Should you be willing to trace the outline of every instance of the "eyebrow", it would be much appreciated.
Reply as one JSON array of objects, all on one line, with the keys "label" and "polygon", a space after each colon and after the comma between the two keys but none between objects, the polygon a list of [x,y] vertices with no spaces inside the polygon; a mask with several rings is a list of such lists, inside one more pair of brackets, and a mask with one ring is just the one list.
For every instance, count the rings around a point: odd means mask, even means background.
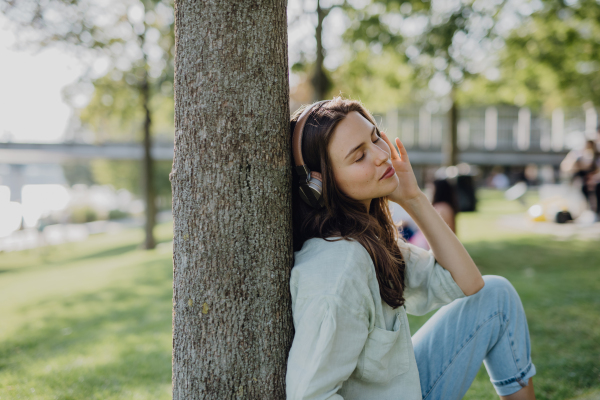
[{"label": "eyebrow", "polygon": [[[364,141],[357,146],[350,150],[346,156],[345,156],[344,160],[346,159],[353,153],[362,147],[365,143]],[[370,134],[370,136],[372,136],[374,131],[378,130],[377,129],[376,126],[374,126]]]}]

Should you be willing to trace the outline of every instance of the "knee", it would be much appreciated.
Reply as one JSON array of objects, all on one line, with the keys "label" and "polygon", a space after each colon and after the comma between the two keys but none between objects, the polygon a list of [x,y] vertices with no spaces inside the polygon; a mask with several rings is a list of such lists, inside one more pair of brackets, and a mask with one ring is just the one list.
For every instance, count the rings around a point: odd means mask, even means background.
[{"label": "knee", "polygon": [[493,297],[504,298],[508,300],[514,299],[518,299],[518,295],[512,284],[505,278],[500,276],[490,275],[483,276],[485,285],[482,291],[486,297]]}]

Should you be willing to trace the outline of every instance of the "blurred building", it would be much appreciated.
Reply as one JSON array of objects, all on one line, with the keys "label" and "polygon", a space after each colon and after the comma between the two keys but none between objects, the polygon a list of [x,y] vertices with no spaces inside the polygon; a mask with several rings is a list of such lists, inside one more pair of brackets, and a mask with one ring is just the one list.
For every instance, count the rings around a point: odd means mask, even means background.
[{"label": "blurred building", "polygon": [[[595,137],[596,128],[598,124],[597,110],[589,105],[583,108],[565,109],[558,108],[547,114],[535,112],[525,107],[501,105],[497,106],[467,107],[460,109],[457,129],[459,157],[460,162],[478,166],[484,177],[498,172],[498,167],[509,179],[511,184],[519,180],[553,182],[558,178],[560,164],[569,150],[583,146],[586,139]],[[407,148],[418,179],[423,180],[426,174],[425,169],[439,166],[443,160],[443,149],[450,131],[447,106],[442,102],[431,102],[421,106],[390,110],[387,114],[376,116],[377,121],[391,138],[399,137]]]}]

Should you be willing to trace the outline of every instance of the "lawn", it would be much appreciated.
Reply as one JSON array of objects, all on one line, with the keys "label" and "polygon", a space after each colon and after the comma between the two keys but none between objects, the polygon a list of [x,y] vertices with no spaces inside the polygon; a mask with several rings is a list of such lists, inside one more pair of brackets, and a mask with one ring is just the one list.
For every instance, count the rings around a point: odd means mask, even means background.
[{"label": "lawn", "polygon": [[[171,317],[172,269],[170,244],[172,225],[166,224],[157,227],[158,249],[146,252],[137,248],[142,239],[142,230],[130,230],[110,235],[94,235],[86,242],[0,255],[0,399],[169,399],[171,389]],[[533,349],[533,358],[539,374],[534,378],[538,399],[600,399],[600,271],[600,251],[597,241],[558,240],[552,235],[542,236],[499,229],[494,222],[503,214],[524,212],[526,208],[518,203],[504,201],[499,192],[481,191],[478,212],[459,215],[458,234],[484,274],[498,274],[509,279],[521,295],[528,317]],[[483,367],[465,399],[474,400],[497,399]],[[428,317],[411,318],[411,329],[416,330]],[[530,204],[536,199],[533,192],[527,200]]]},{"label": "lawn", "polygon": [[[456,231],[483,274],[503,275],[514,285],[521,297],[528,319],[532,345],[532,358],[537,370],[534,382],[537,399],[568,400],[600,400],[600,250],[598,241],[559,240],[556,236],[544,236],[499,229],[495,224],[496,219],[503,214],[524,212],[528,208],[516,202],[506,202],[499,193],[492,191],[479,191],[478,212],[461,214]],[[465,398],[469,400],[498,399],[483,366]],[[412,332],[416,331],[429,316],[419,318],[409,317]],[[529,193],[526,202],[529,206],[535,202],[535,193]]]}]

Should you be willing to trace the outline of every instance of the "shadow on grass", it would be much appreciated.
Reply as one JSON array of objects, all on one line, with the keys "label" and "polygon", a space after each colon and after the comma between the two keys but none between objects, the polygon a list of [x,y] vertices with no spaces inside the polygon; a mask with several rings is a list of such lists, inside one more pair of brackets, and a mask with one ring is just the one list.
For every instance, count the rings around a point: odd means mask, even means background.
[{"label": "shadow on grass", "polygon": [[[143,249],[143,242],[136,242],[131,244],[125,245],[118,247],[114,247],[97,252],[93,253],[87,254],[83,256],[69,259],[69,262],[75,262],[85,260],[119,256],[130,252],[138,250]],[[156,240],[156,246],[161,244],[170,242],[173,239],[169,238],[164,240]]]},{"label": "shadow on grass", "polygon": [[109,248],[98,252],[86,254],[82,256],[78,257],[70,258],[68,262],[76,262],[86,260],[103,258],[110,257],[114,257],[122,255],[136,250],[140,248],[140,243],[134,243],[132,244],[124,245],[122,246]]},{"label": "shadow on grass", "polygon": [[[75,263],[88,260],[99,260],[105,258],[116,257],[124,255],[128,253],[142,249],[143,244],[142,241],[125,244],[120,246],[114,247],[107,246],[102,250],[77,256],[71,257],[62,255],[70,253],[70,249],[58,246],[48,246],[36,249],[25,250],[25,252],[36,252],[39,256],[39,263],[31,263],[29,266],[16,266],[0,269],[0,274],[9,273],[18,273],[50,268],[64,265],[66,263]],[[164,243],[169,243],[173,240],[170,238],[165,238],[162,240],[157,240],[156,245],[158,246]],[[72,246],[77,245],[74,243],[68,243],[67,246]],[[55,254],[60,254],[60,257],[56,257]]]},{"label": "shadow on grass", "polygon": [[[132,243],[116,247],[111,247],[97,252],[86,254],[81,256],[67,259],[70,262],[76,262],[85,260],[119,256],[134,251],[138,250],[143,249],[143,239],[138,242],[137,241]],[[167,238],[163,240],[156,239],[156,244],[157,246],[161,244],[170,242],[173,238]]]},{"label": "shadow on grass", "polygon": [[31,308],[47,311],[42,319],[24,327],[8,341],[0,344],[0,394],[4,385],[12,384],[15,396],[18,391],[28,389],[34,382],[37,387],[62,399],[105,398],[125,393],[140,391],[147,394],[148,398],[165,397],[160,392],[171,383],[171,344],[172,266],[160,260],[145,263],[140,266],[144,273],[135,279],[132,287],[113,287],[93,293],[88,293],[36,304]]}]

